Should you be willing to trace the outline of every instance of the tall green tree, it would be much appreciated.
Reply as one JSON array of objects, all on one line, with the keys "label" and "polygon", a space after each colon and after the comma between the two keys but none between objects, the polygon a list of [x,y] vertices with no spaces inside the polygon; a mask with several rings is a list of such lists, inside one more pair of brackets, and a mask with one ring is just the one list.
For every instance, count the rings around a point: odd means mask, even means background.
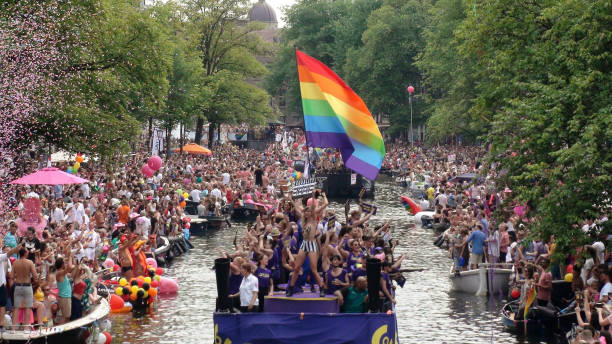
[{"label": "tall green tree", "polygon": [[542,239],[554,234],[561,252],[566,252],[576,246],[591,241],[579,228],[585,218],[595,219],[609,212],[610,202],[609,192],[612,188],[612,151],[610,147],[612,136],[612,104],[609,96],[612,91],[612,74],[609,49],[612,44],[612,8],[609,1],[562,0],[558,1],[530,2],[496,1],[479,4],[474,14],[470,14],[463,27],[464,47],[481,53],[480,64],[487,67],[488,83],[480,88],[474,107],[477,112],[492,119],[492,128],[488,138],[492,142],[491,159],[499,165],[497,182],[500,187],[509,186],[513,191],[513,200],[530,203],[536,216],[530,228]]},{"label": "tall green tree", "polygon": [[[270,106],[263,107],[259,106],[262,102],[270,102],[266,92],[257,92],[245,84],[247,78],[254,78],[261,77],[267,70],[255,59],[255,54],[263,54],[268,46],[253,32],[262,28],[263,24],[259,23],[247,23],[243,21],[251,4],[246,0],[190,0],[186,2],[188,18],[195,34],[193,42],[199,52],[204,72],[203,85],[210,93],[211,102],[202,105],[202,114],[196,119],[195,142],[199,143],[202,137],[205,120],[209,121],[209,145],[212,144],[214,129],[224,122],[246,121],[253,124],[263,123],[268,116],[272,115],[272,110]],[[219,91],[226,89],[218,85],[234,85],[233,89],[252,90],[252,94],[240,96],[240,100],[247,103],[236,103],[234,107],[226,105],[227,99],[221,99],[224,94]],[[243,106],[254,110],[247,113],[236,111]],[[238,100],[237,96],[229,99]]]},{"label": "tall green tree", "polygon": [[[430,2],[411,0],[384,1],[384,5],[371,13],[367,20],[367,28],[362,36],[363,46],[349,51],[344,68],[348,82],[364,100],[373,114],[386,114],[390,116],[391,124],[391,133],[398,132],[409,127],[410,121],[410,111],[406,89],[409,84],[420,90],[421,73],[414,64],[417,56],[423,50],[424,44],[421,34],[425,25]],[[415,105],[416,110],[415,114],[421,114],[420,102]],[[415,115],[415,122],[422,122],[421,115]]]},{"label": "tall green tree", "polygon": [[[490,127],[490,122],[472,114],[471,109],[474,105],[474,100],[477,96],[476,89],[479,80],[475,76],[476,65],[479,58],[477,54],[465,54],[460,49],[463,40],[456,36],[457,31],[467,18],[467,13],[474,10],[473,3],[463,0],[439,0],[430,9],[428,24],[422,33],[425,45],[417,60],[416,65],[423,74],[423,86],[426,90],[424,97],[427,105],[422,109],[427,119],[427,138],[429,142],[438,142],[448,137],[455,136],[461,136],[472,142]],[[487,75],[481,75],[486,81]]]}]

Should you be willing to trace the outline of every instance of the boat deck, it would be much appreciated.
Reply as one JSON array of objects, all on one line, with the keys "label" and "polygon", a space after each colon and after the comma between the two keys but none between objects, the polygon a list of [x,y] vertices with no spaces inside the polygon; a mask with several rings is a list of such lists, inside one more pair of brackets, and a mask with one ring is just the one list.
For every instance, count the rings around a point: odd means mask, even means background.
[{"label": "boat deck", "polygon": [[273,296],[265,296],[264,300],[264,312],[269,313],[339,313],[339,306],[336,295],[327,295],[324,297],[320,297],[319,294],[318,289],[315,289],[315,293],[311,293],[308,286],[308,291],[296,293],[290,297],[285,296],[285,292],[283,291],[274,292]]}]

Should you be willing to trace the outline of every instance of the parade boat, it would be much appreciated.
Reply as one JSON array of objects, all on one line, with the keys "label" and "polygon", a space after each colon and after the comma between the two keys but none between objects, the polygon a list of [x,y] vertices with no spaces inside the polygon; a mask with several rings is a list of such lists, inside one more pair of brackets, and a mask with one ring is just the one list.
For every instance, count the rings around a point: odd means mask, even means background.
[{"label": "parade boat", "polygon": [[473,294],[479,296],[485,296],[491,293],[496,293],[501,292],[504,296],[507,292],[510,278],[513,272],[513,268],[507,264],[498,264],[482,263],[478,265],[478,269],[461,271],[457,274],[452,265],[449,272],[449,277],[452,283],[452,290]]},{"label": "parade boat", "polygon": [[[558,281],[553,281],[553,288],[551,302],[548,307],[542,307],[535,304],[528,308],[527,320],[523,319],[519,312],[525,311],[520,307],[519,300],[512,301],[504,305],[501,311],[501,319],[505,329],[510,332],[514,332],[520,335],[536,336],[541,337],[549,337],[553,336],[559,339],[563,343],[567,334],[572,332],[577,323],[576,313],[572,307],[568,307],[568,300],[573,298],[571,287],[571,283],[560,280]],[[584,313],[582,310],[582,315],[584,319]]]},{"label": "parade boat", "polygon": [[362,189],[366,190],[362,198],[367,199],[375,198],[375,182],[368,179],[358,174],[346,169],[341,170],[333,171],[317,171],[316,176],[320,189],[325,192],[328,198],[333,199],[338,199],[359,198]]},{"label": "parade boat", "polygon": [[93,339],[97,339],[99,334],[101,333],[98,327],[98,323],[108,315],[110,311],[110,307],[107,299],[101,298],[99,303],[91,304],[92,311],[84,316],[76,320],[64,324],[51,327],[43,327],[39,329],[30,331],[15,331],[7,330],[0,332],[0,342],[14,344],[36,344],[34,343],[49,344],[82,343],[95,342]]},{"label": "parade boat", "polygon": [[229,258],[220,258],[215,261],[218,295],[216,311],[213,315],[215,343],[359,343],[398,343],[398,332],[396,314],[393,310],[386,313],[376,312],[376,306],[380,301],[376,287],[380,280],[380,260],[370,259],[366,262],[368,278],[368,292],[370,313],[340,313],[336,296],[318,297],[317,293],[297,293],[290,297],[279,294],[265,297],[264,313],[238,313],[231,309],[228,296],[229,284]]}]

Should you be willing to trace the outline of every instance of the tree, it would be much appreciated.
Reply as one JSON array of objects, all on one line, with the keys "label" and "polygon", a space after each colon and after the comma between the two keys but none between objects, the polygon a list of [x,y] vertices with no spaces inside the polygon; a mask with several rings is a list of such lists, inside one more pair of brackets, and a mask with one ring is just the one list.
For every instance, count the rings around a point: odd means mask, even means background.
[{"label": "tree", "polygon": [[[455,135],[465,137],[472,142],[481,135],[490,127],[490,122],[473,115],[470,111],[477,95],[476,90],[478,81],[475,77],[475,68],[478,58],[477,54],[462,54],[459,47],[463,40],[457,37],[456,32],[466,19],[468,11],[473,11],[473,4],[467,4],[462,0],[439,0],[430,10],[428,23],[423,32],[423,37],[425,45],[415,64],[423,74],[423,86],[427,91],[424,95],[427,106],[422,109],[427,119],[427,139],[431,142],[436,142]],[[485,74],[480,78],[487,78]]]},{"label": "tree", "polygon": [[[420,34],[425,26],[429,4],[423,1],[409,1],[386,1],[383,6],[371,13],[367,21],[367,28],[362,36],[363,46],[349,51],[344,69],[347,81],[364,100],[373,114],[389,114],[391,121],[391,133],[406,129],[409,125],[409,115],[408,96],[405,88],[411,84],[419,88],[421,76],[419,71],[414,65],[415,59],[425,46]],[[419,101],[416,113],[422,113]],[[421,116],[416,116],[416,122],[420,121]]]},{"label": "tree", "polygon": [[481,50],[481,65],[486,66],[489,84],[481,88],[474,106],[477,112],[492,119],[492,129],[487,138],[491,141],[491,161],[497,163],[497,183],[499,187],[510,186],[514,200],[531,205],[535,215],[531,228],[534,235],[545,239],[554,234],[560,252],[567,252],[577,246],[592,240],[578,229],[584,219],[595,219],[609,212],[612,168],[610,142],[612,135],[612,108],[609,96],[612,89],[612,77],[609,53],[612,42],[610,3],[604,0],[587,1],[564,0],[523,3],[518,7],[514,1],[500,1],[481,4],[467,20],[462,30],[466,48]]},{"label": "tree", "polygon": [[[242,107],[259,109],[259,103],[269,101],[265,92],[255,92],[249,95],[244,95],[240,99],[251,103],[244,104],[236,103],[235,107],[224,105],[226,100],[220,101],[219,86],[229,83],[243,90],[251,89],[244,84],[245,79],[251,77],[259,77],[265,72],[265,68],[256,60],[254,54],[264,53],[267,47],[253,32],[262,28],[262,23],[244,23],[243,19],[249,10],[249,2],[245,0],[191,0],[186,2],[190,23],[193,27],[195,43],[200,54],[204,74],[202,83],[209,90],[212,103],[202,105],[202,115],[198,117],[196,123],[195,142],[200,144],[205,119],[209,120],[209,145],[211,145],[215,126],[226,121],[236,121],[235,110]],[[255,117],[247,116],[240,117],[251,123],[261,122],[266,115],[272,114],[272,110],[268,105],[263,112],[250,112]],[[234,97],[229,99],[238,99]]]}]

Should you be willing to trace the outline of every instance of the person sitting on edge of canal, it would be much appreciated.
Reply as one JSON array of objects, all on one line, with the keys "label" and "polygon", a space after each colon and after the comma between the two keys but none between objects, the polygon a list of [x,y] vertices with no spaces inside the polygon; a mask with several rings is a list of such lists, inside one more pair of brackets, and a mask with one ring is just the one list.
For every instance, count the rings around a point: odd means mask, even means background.
[{"label": "person sitting on edge of canal", "polygon": [[354,285],[348,286],[334,292],[334,295],[337,297],[342,313],[365,313],[367,310],[367,305],[369,297],[368,294],[366,277],[360,276],[355,281]]}]

